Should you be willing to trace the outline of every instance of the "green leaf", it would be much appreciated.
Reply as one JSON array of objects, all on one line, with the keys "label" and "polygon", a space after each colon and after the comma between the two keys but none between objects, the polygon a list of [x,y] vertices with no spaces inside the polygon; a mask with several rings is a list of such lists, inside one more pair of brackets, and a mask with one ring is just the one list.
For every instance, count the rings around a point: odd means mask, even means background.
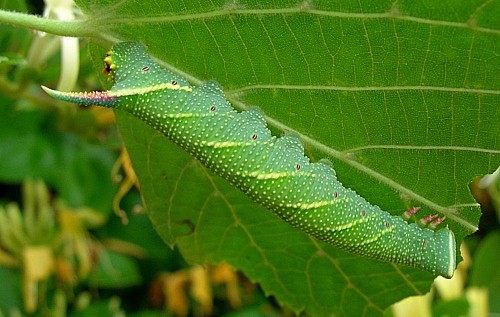
[{"label": "green leaf", "polygon": [[70,317],[81,317],[104,316],[109,316],[114,317],[125,316],[125,313],[121,307],[121,300],[117,297],[113,297],[108,300],[98,300],[93,302],[89,304],[85,307],[79,307],[75,310],[70,312],[68,315]]},{"label": "green leaf", "polygon": [[104,146],[86,143],[72,134],[59,130],[55,115],[36,109],[19,111],[16,102],[4,97],[0,102],[0,156],[2,160],[0,167],[0,180],[9,183],[20,183],[27,177],[41,178],[56,188],[59,197],[72,206],[91,206],[102,212],[111,213],[111,203],[116,190],[116,185],[112,183],[110,170],[114,163],[115,157],[112,151]]},{"label": "green leaf", "polygon": [[479,287],[484,287],[488,289],[488,301],[491,314],[492,313],[500,313],[500,270],[498,264],[500,261],[499,247],[500,243],[500,231],[496,231],[492,231],[481,243],[478,247],[474,256],[474,260],[471,272],[470,283],[471,285]]},{"label": "green leaf", "polygon": [[22,276],[18,272],[18,271],[4,266],[0,266],[0,278],[2,282],[0,286],[0,296],[3,298],[0,302],[0,314],[9,312],[17,308],[22,308],[22,303],[21,299],[18,295],[21,291],[22,280]]},{"label": "green leaf", "polygon": [[[185,0],[159,4],[155,1],[131,2],[78,1],[82,8],[101,29],[100,37],[122,41],[131,40],[146,43],[150,52],[168,68],[183,75],[196,84],[206,80],[216,80],[224,86],[228,98],[241,111],[256,105],[266,113],[268,122],[278,133],[294,133],[302,137],[309,155],[314,161],[325,157],[331,161],[340,180],[373,203],[394,214],[399,214],[413,206],[423,206],[417,217],[436,213],[447,218],[445,222],[456,234],[458,246],[464,236],[475,231],[480,213],[466,186],[475,176],[490,173],[500,165],[499,126],[500,66],[499,49],[500,21],[494,18],[500,11],[499,2],[461,1],[436,2],[432,1],[377,1],[364,4],[357,1],[274,1],[202,2]],[[287,225],[203,168],[200,164],[156,132],[123,113],[117,113],[119,127],[132,159],[151,219],[160,235],[171,245],[177,245],[188,261],[199,263],[226,261],[262,285],[265,291],[296,311],[304,310],[317,315],[379,316],[387,306],[404,297],[427,292],[432,281],[430,274],[352,255],[315,240]]]},{"label": "green leaf", "polygon": [[94,287],[105,288],[123,288],[138,285],[141,281],[141,277],[138,266],[135,260],[131,257],[104,249],[100,249],[99,256],[99,261],[96,270],[88,277],[88,283]]},{"label": "green leaf", "polygon": [[432,316],[467,316],[470,310],[470,306],[466,298],[458,298],[456,299],[438,303],[433,309]]}]

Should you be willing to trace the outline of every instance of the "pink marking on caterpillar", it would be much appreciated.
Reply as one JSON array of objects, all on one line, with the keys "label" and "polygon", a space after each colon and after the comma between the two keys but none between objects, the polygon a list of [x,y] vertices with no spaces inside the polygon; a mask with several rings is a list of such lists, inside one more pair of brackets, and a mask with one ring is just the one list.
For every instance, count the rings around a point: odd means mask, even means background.
[{"label": "pink marking on caterpillar", "polygon": [[421,207],[417,206],[419,207],[415,207],[411,208],[404,213],[403,213],[402,217],[406,219],[408,219],[413,215],[417,213],[421,208]]}]

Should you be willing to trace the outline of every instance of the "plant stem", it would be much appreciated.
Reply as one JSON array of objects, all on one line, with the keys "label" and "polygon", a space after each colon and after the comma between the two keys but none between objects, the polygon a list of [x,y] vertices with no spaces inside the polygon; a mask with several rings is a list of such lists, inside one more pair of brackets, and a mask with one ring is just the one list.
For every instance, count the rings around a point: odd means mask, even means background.
[{"label": "plant stem", "polygon": [[94,37],[94,28],[90,27],[88,22],[83,20],[67,21],[63,21],[43,18],[33,15],[23,13],[0,10],[0,24],[8,24],[15,27],[21,27],[45,32],[51,34],[72,37]]}]

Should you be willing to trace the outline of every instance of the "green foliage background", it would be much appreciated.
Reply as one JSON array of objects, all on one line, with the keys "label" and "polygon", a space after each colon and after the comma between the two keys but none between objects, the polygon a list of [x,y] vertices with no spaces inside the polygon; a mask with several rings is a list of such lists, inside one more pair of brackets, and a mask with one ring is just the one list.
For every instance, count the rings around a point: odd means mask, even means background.
[{"label": "green foliage background", "polygon": [[[500,3],[493,1],[295,1],[105,1],[81,1],[76,2],[82,10],[92,36],[90,50],[95,69],[102,68],[101,58],[113,42],[136,41],[146,44],[149,52],[165,67],[188,78],[194,85],[212,79],[223,85],[227,98],[241,111],[255,106],[263,110],[276,134],[293,133],[303,138],[307,154],[313,160],[328,159],[336,169],[339,179],[371,202],[396,215],[414,206],[423,206],[417,218],[436,213],[447,218],[445,222],[456,234],[458,244],[478,226],[480,212],[467,187],[474,177],[493,172],[500,164],[500,57]],[[405,297],[427,292],[433,280],[429,273],[362,258],[321,243],[294,229],[248,199],[156,132],[126,114],[116,112],[120,133],[128,149],[140,181],[142,194],[153,226],[166,243],[177,246],[185,259],[192,263],[216,263],[226,261],[262,286],[264,292],[297,312],[304,310],[313,315],[380,316],[389,305]],[[29,170],[14,177],[9,174],[19,161],[14,158],[0,172],[5,181],[19,181],[21,175],[37,175],[49,180],[60,192],[69,191],[77,184],[67,184],[68,177],[50,176],[58,170],[37,163],[29,165],[41,170],[36,173]],[[95,164],[92,154],[84,154],[85,162],[75,163],[80,172],[89,164],[94,167],[107,161],[110,167],[111,157]],[[92,190],[86,200],[77,200],[69,194],[63,196],[76,204],[92,204],[101,199],[110,202],[103,194],[97,201]],[[75,173],[75,183],[103,174],[91,167],[90,172]],[[30,135],[28,127],[3,131],[2,140],[12,140],[19,129]],[[2,157],[12,157],[12,147],[24,144],[15,142],[11,147],[1,146]],[[101,184],[99,190],[112,195],[112,184]],[[44,151],[51,148],[34,139],[33,143]],[[4,127],[15,120],[6,113]],[[51,166],[74,163],[61,159]],[[83,144],[85,151],[96,153],[90,146]],[[24,124],[33,126],[33,120],[28,118]],[[81,141],[73,140],[69,148]],[[0,111],[12,111],[4,106]]]}]

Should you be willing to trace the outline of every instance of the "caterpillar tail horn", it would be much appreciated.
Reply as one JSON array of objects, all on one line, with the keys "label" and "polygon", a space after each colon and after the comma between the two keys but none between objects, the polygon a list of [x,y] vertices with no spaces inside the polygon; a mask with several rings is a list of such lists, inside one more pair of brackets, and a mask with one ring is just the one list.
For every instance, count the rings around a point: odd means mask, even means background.
[{"label": "caterpillar tail horn", "polygon": [[108,107],[113,107],[117,102],[117,96],[113,96],[108,92],[78,92],[63,92],[51,89],[42,85],[41,87],[46,93],[55,98],[64,101],[85,105],[92,105]]}]

